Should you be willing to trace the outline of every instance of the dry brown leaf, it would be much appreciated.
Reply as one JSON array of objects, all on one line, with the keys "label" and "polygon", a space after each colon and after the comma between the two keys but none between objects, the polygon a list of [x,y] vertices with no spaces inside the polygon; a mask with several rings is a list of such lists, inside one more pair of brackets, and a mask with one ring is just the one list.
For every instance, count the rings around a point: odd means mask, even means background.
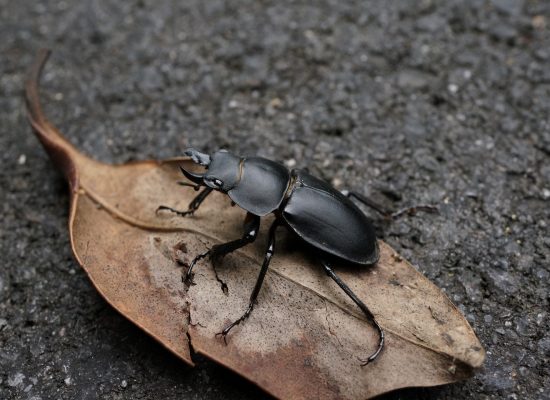
[{"label": "dry brown leaf", "polygon": [[72,188],[69,228],[73,252],[99,292],[116,309],[186,362],[192,364],[190,348],[230,368],[279,398],[362,399],[403,387],[442,385],[466,378],[484,362],[485,353],[467,321],[445,295],[386,244],[380,241],[381,255],[378,265],[360,271],[335,265],[339,274],[370,308],[387,334],[386,347],[374,363],[362,368],[357,358],[366,356],[377,346],[377,334],[360,311],[324,273],[323,269],[286,239],[283,232],[256,307],[250,318],[230,332],[228,345],[215,335],[226,324],[239,316],[245,308],[262,260],[266,234],[264,228],[255,243],[227,257],[217,269],[219,278],[228,283],[228,294],[224,293],[209,262],[202,262],[196,267],[195,284],[188,289],[182,282],[177,259],[189,258],[214,244],[240,237],[245,212],[232,206],[228,198],[218,193],[211,195],[194,217],[182,218],[170,214],[156,215],[155,210],[160,203],[184,209],[196,194],[193,189],[175,185],[182,178],[178,165],[193,168],[189,159],[139,162],[113,166],[100,163],[80,153],[44,117],[38,98],[37,80],[49,53],[42,51],[26,87],[29,119],[38,137],[52,158],[65,174]]}]

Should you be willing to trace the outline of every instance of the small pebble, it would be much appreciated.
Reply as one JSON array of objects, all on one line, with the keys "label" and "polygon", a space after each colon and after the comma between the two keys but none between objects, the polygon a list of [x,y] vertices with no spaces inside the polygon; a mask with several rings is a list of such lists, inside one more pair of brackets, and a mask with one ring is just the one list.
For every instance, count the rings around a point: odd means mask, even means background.
[{"label": "small pebble", "polygon": [[13,387],[15,387],[21,384],[25,378],[25,375],[19,372],[10,377],[9,375],[7,382],[8,386]]},{"label": "small pebble", "polygon": [[453,94],[457,92],[458,90],[458,85],[452,83],[448,85],[448,88],[449,92],[453,93]]},{"label": "small pebble", "polygon": [[284,161],[285,165],[289,168],[294,168],[292,167],[296,166],[296,160],[292,158]]}]

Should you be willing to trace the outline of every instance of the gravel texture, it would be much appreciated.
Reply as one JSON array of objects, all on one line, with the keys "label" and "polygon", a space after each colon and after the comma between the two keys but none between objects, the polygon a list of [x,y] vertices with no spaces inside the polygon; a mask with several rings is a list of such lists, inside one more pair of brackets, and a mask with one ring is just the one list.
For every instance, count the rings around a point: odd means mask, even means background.
[{"label": "gravel texture", "polygon": [[247,399],[267,397],[251,384],[205,359],[194,369],[188,368],[104,303],[72,257],[67,230],[68,193],[61,175],[56,171],[26,123],[22,97],[24,74],[39,46],[51,46],[55,51],[44,75],[44,97],[48,116],[85,152],[107,162],[176,156],[189,145],[209,151],[224,147],[243,154],[257,154],[309,169],[340,187],[354,188],[396,208],[416,203],[439,203],[441,215],[421,215],[386,224],[373,214],[380,235],[449,295],[465,314],[488,351],[485,367],[471,380],[441,388],[408,390],[390,394],[388,399],[550,399],[549,357],[550,195],[550,2],[541,0],[395,1],[176,1],[0,1],[0,138],[2,166],[0,173],[1,252],[3,261],[0,271],[0,399]]}]

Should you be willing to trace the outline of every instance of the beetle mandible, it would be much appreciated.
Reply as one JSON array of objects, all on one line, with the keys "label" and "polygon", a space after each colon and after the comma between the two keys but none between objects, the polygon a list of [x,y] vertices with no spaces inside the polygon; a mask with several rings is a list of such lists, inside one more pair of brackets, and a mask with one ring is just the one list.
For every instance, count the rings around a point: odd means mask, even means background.
[{"label": "beetle mandible", "polygon": [[206,168],[206,172],[201,174],[181,169],[186,178],[194,183],[181,183],[187,186],[193,186],[196,190],[205,187],[192,201],[187,211],[179,211],[167,206],[160,206],[157,210],[168,210],[183,216],[192,215],[211,192],[215,190],[228,195],[232,202],[248,212],[244,224],[244,235],[239,239],[216,245],[204,253],[197,255],[189,265],[185,278],[186,283],[191,281],[193,267],[199,260],[208,256],[212,259],[220,258],[256,240],[260,225],[260,218],[270,213],[276,216],[269,230],[267,247],[263,263],[247,308],[242,316],[224,328],[219,334],[225,339],[231,329],[246,319],[252,311],[274,253],[276,227],[285,226],[303,240],[318,250],[318,258],[325,271],[363,312],[377,330],[379,337],[377,349],[368,357],[360,360],[363,366],[377,358],[384,346],[384,331],[368,308],[336,274],[331,267],[328,258],[332,257],[360,267],[375,264],[379,258],[379,250],[373,226],[367,217],[349,198],[352,197],[386,215],[396,216],[419,209],[431,211],[432,206],[411,207],[391,214],[369,199],[357,193],[337,190],[327,183],[303,170],[294,169],[289,170],[282,164],[260,157],[240,157],[221,149],[211,156],[190,148],[185,151],[184,155],[191,157],[192,161]]}]

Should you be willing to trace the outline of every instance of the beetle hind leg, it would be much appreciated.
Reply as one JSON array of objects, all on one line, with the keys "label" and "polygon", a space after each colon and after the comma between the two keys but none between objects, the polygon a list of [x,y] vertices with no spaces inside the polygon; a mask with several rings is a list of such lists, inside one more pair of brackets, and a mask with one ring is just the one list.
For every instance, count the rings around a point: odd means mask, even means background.
[{"label": "beetle hind leg", "polygon": [[419,204],[414,206],[403,208],[394,212],[387,209],[386,208],[370,198],[356,192],[345,190],[340,192],[348,198],[354,198],[363,204],[371,208],[379,213],[386,218],[391,219],[395,219],[399,218],[404,215],[415,215],[418,211],[422,211],[432,213],[438,213],[439,211],[437,206],[429,204]]},{"label": "beetle hind leg", "polygon": [[355,294],[334,272],[329,263],[325,260],[321,259],[321,263],[324,267],[325,271],[340,287],[363,312],[376,328],[379,336],[378,348],[366,359],[359,359],[361,366],[364,366],[375,360],[383,349],[385,341],[385,335],[383,330],[372,313],[368,308]]},{"label": "beetle hind leg", "polygon": [[275,239],[275,234],[278,224],[277,219],[271,226],[269,230],[268,244],[263,263],[254,288],[250,297],[249,305],[243,315],[228,325],[220,332],[215,335],[218,336],[222,336],[227,345],[227,340],[226,338],[231,329],[242,322],[250,316],[255,304],[269,266],[272,257],[274,253]]}]

